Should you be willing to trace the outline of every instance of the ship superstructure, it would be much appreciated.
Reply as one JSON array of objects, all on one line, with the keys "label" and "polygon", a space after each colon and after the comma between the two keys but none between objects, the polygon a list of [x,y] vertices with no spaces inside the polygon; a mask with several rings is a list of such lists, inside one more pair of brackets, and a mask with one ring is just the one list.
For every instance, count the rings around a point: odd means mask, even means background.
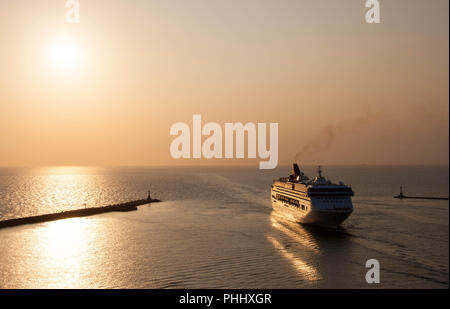
[{"label": "ship superstructure", "polygon": [[301,223],[317,225],[325,227],[336,228],[353,212],[353,207],[351,198],[354,194],[353,189],[342,182],[337,184],[330,181],[323,176],[320,165],[318,169],[318,176],[312,179],[310,179],[302,172],[297,164],[293,164],[292,174],[288,177],[282,177],[272,183],[271,190],[272,207],[283,216],[292,221]]}]

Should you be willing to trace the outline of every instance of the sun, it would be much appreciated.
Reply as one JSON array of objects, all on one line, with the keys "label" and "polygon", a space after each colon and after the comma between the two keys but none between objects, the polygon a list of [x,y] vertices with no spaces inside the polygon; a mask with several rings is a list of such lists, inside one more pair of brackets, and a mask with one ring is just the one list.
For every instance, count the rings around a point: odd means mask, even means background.
[{"label": "sun", "polygon": [[55,40],[50,44],[49,49],[49,59],[51,64],[56,68],[62,71],[69,72],[78,69],[81,64],[81,51],[80,46],[75,40],[68,38],[60,38]]}]

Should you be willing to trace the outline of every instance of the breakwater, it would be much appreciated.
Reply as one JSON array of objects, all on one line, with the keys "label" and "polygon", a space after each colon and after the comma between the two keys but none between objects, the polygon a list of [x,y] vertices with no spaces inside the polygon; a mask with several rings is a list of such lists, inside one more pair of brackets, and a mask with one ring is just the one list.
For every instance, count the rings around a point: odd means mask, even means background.
[{"label": "breakwater", "polygon": [[449,200],[449,198],[447,197],[433,197],[427,196],[429,197],[421,196],[407,196],[403,194],[403,188],[404,187],[400,186],[400,191],[399,195],[394,196],[394,198],[401,199],[419,199],[436,200]]},{"label": "breakwater", "polygon": [[403,199],[420,199],[437,200],[449,200],[449,198],[447,197],[431,197],[415,196],[411,196],[401,195],[403,196],[396,195],[398,196],[394,196],[394,198]]},{"label": "breakwater", "polygon": [[161,201],[157,199],[147,198],[146,199],[136,200],[124,203],[110,205],[106,206],[96,207],[90,207],[79,209],[64,211],[58,213],[54,213],[20,218],[11,219],[0,221],[0,229],[3,228],[18,226],[28,224],[32,224],[45,222],[76,217],[83,217],[90,216],[103,213],[112,212],[124,212],[137,210],[137,206],[139,206],[151,203],[159,202]]}]

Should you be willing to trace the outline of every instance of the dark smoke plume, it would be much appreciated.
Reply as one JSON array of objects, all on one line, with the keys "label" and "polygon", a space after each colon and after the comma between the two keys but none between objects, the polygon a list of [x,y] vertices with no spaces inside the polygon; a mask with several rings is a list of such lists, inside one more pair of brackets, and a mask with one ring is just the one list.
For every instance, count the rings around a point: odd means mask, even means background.
[{"label": "dark smoke plume", "polygon": [[[319,152],[328,150],[331,146],[339,137],[362,129],[367,125],[376,122],[384,129],[379,131],[379,135],[383,137],[384,141],[391,142],[398,140],[398,135],[405,136],[405,130],[411,130],[411,126],[426,132],[436,138],[446,138],[448,141],[448,125],[449,121],[448,102],[443,103],[437,102],[424,98],[423,101],[428,101],[425,103],[414,103],[410,102],[401,106],[391,107],[389,110],[377,108],[375,112],[371,111],[364,111],[360,117],[343,121],[328,125],[320,131],[306,144],[297,152],[294,158],[294,162],[298,162]],[[391,133],[395,132],[398,134]]]},{"label": "dark smoke plume", "polygon": [[351,133],[367,124],[372,121],[375,117],[372,113],[368,112],[357,118],[346,120],[333,124],[327,126],[297,152],[294,158],[294,162],[298,162],[307,157],[321,151],[325,151],[330,148],[330,147],[336,139],[338,137],[345,134]]}]

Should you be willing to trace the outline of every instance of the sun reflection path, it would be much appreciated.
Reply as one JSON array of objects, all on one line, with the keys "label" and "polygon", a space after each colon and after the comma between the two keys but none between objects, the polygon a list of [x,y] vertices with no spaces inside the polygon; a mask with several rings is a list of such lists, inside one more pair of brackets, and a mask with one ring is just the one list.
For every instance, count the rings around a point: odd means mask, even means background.
[{"label": "sun reflection path", "polygon": [[298,274],[300,274],[305,280],[312,281],[316,281],[322,278],[319,273],[315,267],[303,261],[299,256],[292,252],[273,237],[268,235],[267,238],[272,244],[294,267]]},{"label": "sun reflection path", "polygon": [[43,235],[46,243],[48,252],[52,253],[54,257],[58,258],[71,256],[79,251],[84,246],[85,236],[85,228],[87,224],[86,219],[80,218],[70,218],[72,219],[61,220],[48,223]]},{"label": "sun reflection path", "polygon": [[[42,170],[42,175],[39,180],[32,197],[29,197],[34,201],[38,201],[39,211],[31,215],[52,213],[56,212],[83,208],[87,205],[92,206],[100,206],[104,199],[101,188],[102,183],[98,183],[99,179],[93,175],[93,169],[86,167],[65,167],[50,167]],[[32,203],[34,208],[36,203]]]},{"label": "sun reflection path", "polygon": [[320,246],[309,232],[299,225],[294,229],[293,227],[289,228],[288,225],[286,226],[277,221],[274,217],[271,217],[271,223],[274,228],[283,233],[295,241],[299,243],[309,250],[313,251],[315,253],[320,253]]},{"label": "sun reflection path", "polygon": [[80,276],[86,247],[89,242],[89,237],[87,227],[89,223],[89,219],[83,218],[72,218],[48,223],[39,234],[42,263],[42,267],[48,270],[55,274],[58,282],[49,282],[50,287],[54,286],[57,287],[78,287],[82,285]]},{"label": "sun reflection path", "polygon": [[[276,249],[292,264],[298,274],[308,281],[316,281],[321,279],[320,273],[318,271],[314,266],[306,262],[297,254],[291,249],[284,245],[272,235],[266,235],[267,239],[273,246]],[[311,235],[307,231],[300,227],[298,233],[284,226],[278,222],[274,213],[271,213],[271,225],[277,230],[297,242],[298,242],[306,248],[316,254],[320,254],[320,247]]]}]

